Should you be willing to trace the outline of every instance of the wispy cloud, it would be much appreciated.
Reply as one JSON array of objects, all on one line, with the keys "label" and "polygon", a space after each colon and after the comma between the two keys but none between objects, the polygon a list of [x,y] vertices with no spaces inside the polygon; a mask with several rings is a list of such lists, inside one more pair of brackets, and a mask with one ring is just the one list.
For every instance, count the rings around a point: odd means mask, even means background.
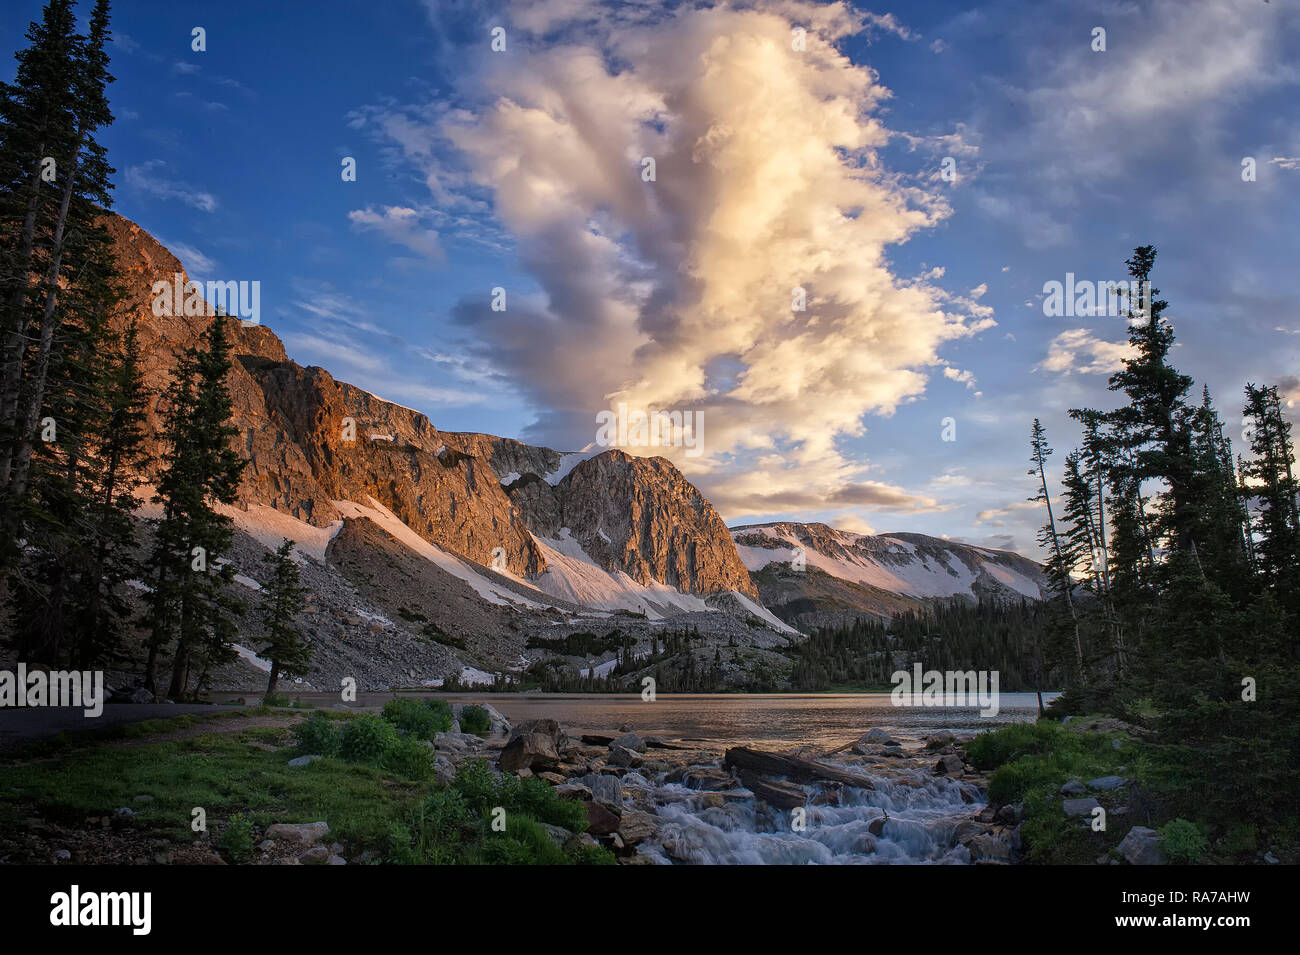
[{"label": "wispy cloud", "polygon": [[212,194],[192,186],[182,181],[167,178],[157,172],[167,165],[163,160],[151,160],[144,163],[126,168],[124,179],[127,186],[158,198],[166,200],[176,200],[204,212],[213,212],[217,206],[217,200]]}]

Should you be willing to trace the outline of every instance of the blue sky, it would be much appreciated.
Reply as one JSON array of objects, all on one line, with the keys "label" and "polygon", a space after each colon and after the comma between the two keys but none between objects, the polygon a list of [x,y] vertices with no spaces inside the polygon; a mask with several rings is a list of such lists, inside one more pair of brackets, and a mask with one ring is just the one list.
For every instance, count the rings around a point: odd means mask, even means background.
[{"label": "blue sky", "polygon": [[[262,315],[296,359],[427,414],[439,429],[488,431],[571,450],[593,440],[595,414],[613,402],[703,413],[703,456],[665,451],[717,504],[730,524],[772,519],[822,520],[851,530],[912,530],[1031,552],[1038,513],[1023,504],[1029,423],[1042,416],[1060,461],[1077,438],[1065,410],[1106,401],[1105,378],[1122,352],[1122,318],[1047,318],[1041,304],[1046,281],[1120,279],[1135,244],[1159,247],[1156,277],[1178,331],[1177,365],[1211,388],[1235,437],[1244,381],[1275,382],[1300,400],[1296,221],[1300,221],[1300,16],[1292,5],[1259,0],[858,5],[761,2],[704,8],[690,4],[430,3],[367,4],[117,3],[111,99],[118,121],[101,137],[117,170],[116,209],[164,241],[196,278],[260,280]],[[0,45],[13,51],[40,3],[10,0]],[[807,287],[809,310],[789,312],[792,285]],[[508,290],[506,313],[486,306],[494,287]],[[357,182],[341,180],[342,157],[357,158]],[[657,158],[656,182],[641,179],[643,155]],[[191,50],[193,27],[206,29],[206,52]],[[792,50],[793,26],[807,30],[805,50]],[[1255,182],[1242,181],[1242,158],[1255,159]],[[505,29],[506,50],[491,50],[493,27]],[[955,160],[956,182],[940,177],[944,157]],[[1094,28],[1106,29],[1106,51],[1092,50]],[[950,416],[957,440],[940,439]]]}]

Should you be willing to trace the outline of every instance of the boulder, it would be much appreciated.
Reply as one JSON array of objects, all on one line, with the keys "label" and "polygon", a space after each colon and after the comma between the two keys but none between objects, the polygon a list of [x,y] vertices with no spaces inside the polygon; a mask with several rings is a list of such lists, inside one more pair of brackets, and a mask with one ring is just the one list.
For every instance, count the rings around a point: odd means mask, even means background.
[{"label": "boulder", "polygon": [[588,823],[588,831],[594,835],[608,835],[617,833],[621,822],[621,817],[610,810],[608,806],[593,800],[583,803]]},{"label": "boulder", "polygon": [[542,732],[525,732],[514,736],[500,754],[498,765],[503,772],[517,772],[523,769],[535,770],[539,769],[550,770],[561,760],[552,737]]},{"label": "boulder", "polygon": [[320,755],[305,755],[289,760],[288,766],[297,768],[306,766],[322,758]]},{"label": "boulder", "polygon": [[1059,792],[1063,796],[1083,796],[1087,790],[1083,783],[1077,780],[1070,780],[1061,786]]},{"label": "boulder", "polygon": [[321,865],[328,864],[331,854],[329,850],[324,846],[317,845],[300,854],[297,858],[298,863],[304,865]]},{"label": "boulder", "polygon": [[1101,806],[1094,797],[1088,797],[1084,798],[1063,800],[1063,809],[1066,815],[1071,817],[1080,816],[1090,816],[1093,810]]},{"label": "boulder", "polygon": [[881,728],[877,727],[872,729],[858,739],[857,743],[861,745],[871,744],[888,745],[899,745],[895,739],[888,732]]},{"label": "boulder", "polygon": [[1156,830],[1147,827],[1133,826],[1116,848],[1131,865],[1163,865],[1166,861],[1159,846],[1160,836]]},{"label": "boulder", "polygon": [[560,724],[554,719],[545,718],[527,721],[521,723],[510,730],[509,735],[510,743],[522,736],[533,734],[548,737],[557,755],[562,754],[575,749],[576,743],[570,739]]},{"label": "boulder", "polygon": [[1011,857],[1011,850],[1002,839],[991,833],[987,833],[973,837],[963,844],[970,853],[972,861],[985,861],[1008,862]]},{"label": "boulder", "polygon": [[617,744],[611,744],[610,749],[609,762],[613,765],[628,768],[640,767],[644,763],[644,758],[640,753]]},{"label": "boulder", "polygon": [[622,814],[618,828],[618,833],[626,847],[632,847],[653,837],[658,828],[657,818],[649,813],[636,810],[628,810]]},{"label": "boulder", "polygon": [[617,746],[640,753],[644,753],[647,747],[645,741],[634,733],[627,733],[614,740],[609,744],[611,749]]},{"label": "boulder", "polygon": [[1096,790],[1113,790],[1122,787],[1128,782],[1124,777],[1116,775],[1109,775],[1093,779],[1088,781],[1087,786]]},{"label": "boulder", "polygon": [[295,824],[274,824],[267,829],[265,835],[266,839],[280,840],[308,845],[314,845],[322,843],[329,834],[329,825],[324,821]]},{"label": "boulder", "polygon": [[571,781],[568,785],[578,783],[588,788],[592,795],[592,800],[604,806],[617,815],[621,815],[623,807],[622,785],[615,776],[590,774]]},{"label": "boulder", "polygon": [[958,776],[964,774],[964,764],[961,758],[955,755],[945,755],[940,758],[934,768],[935,775]]}]

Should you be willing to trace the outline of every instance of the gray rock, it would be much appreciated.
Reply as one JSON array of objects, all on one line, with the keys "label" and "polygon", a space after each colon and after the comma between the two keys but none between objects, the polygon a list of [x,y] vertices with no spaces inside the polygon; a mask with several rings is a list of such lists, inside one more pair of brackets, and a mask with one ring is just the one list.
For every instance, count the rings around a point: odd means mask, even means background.
[{"label": "gray rock", "polygon": [[267,829],[265,834],[267,839],[281,840],[308,845],[315,845],[323,842],[329,834],[329,825],[324,821],[295,824],[274,824]]},{"label": "gray rock", "polygon": [[1022,804],[1008,804],[1000,807],[997,812],[995,817],[995,821],[1004,825],[1015,825],[1021,821],[1023,809]]},{"label": "gray rock", "polygon": [[646,752],[646,743],[638,736],[634,733],[628,733],[609,743],[611,750],[616,746],[640,753]]},{"label": "gray rock", "polygon": [[561,760],[554,741],[550,735],[540,732],[526,732],[514,737],[501,752],[498,763],[500,769],[504,772],[516,772],[524,769],[535,770],[552,768]]},{"label": "gray rock", "polygon": [[586,787],[591,791],[593,801],[608,808],[617,815],[621,815],[623,803],[622,784],[615,776],[589,774],[571,781],[569,785],[576,783]]},{"label": "gray rock", "polygon": [[897,741],[888,732],[881,728],[877,727],[867,732],[859,738],[858,743],[863,744],[898,745]]},{"label": "gray rock", "polygon": [[633,750],[617,745],[611,745],[609,760],[611,765],[627,768],[640,767],[644,762],[644,757]]},{"label": "gray rock", "polygon": [[1157,831],[1148,827],[1134,826],[1119,844],[1118,851],[1131,865],[1163,865],[1166,861],[1159,847],[1160,837]]},{"label": "gray rock", "polygon": [[1083,783],[1077,780],[1070,780],[1061,786],[1059,791],[1062,796],[1081,796],[1085,794],[1087,790]]},{"label": "gray rock", "polygon": [[1010,847],[994,834],[988,833],[975,836],[963,843],[970,853],[972,861],[986,861],[1005,862],[1010,860],[1011,854]]},{"label": "gray rock", "polygon": [[1128,781],[1123,777],[1115,775],[1109,775],[1087,781],[1088,787],[1098,790],[1113,790],[1125,785]]},{"label": "gray rock", "polygon": [[1088,797],[1084,798],[1063,800],[1063,808],[1067,816],[1090,816],[1093,809],[1098,808],[1100,805],[1094,797]]},{"label": "gray rock", "polygon": [[945,755],[940,758],[934,769],[935,775],[959,776],[964,773],[964,764],[961,758],[955,755]]},{"label": "gray rock", "polygon": [[331,856],[329,850],[323,846],[315,846],[302,853],[297,857],[297,861],[301,864],[306,865],[322,865],[327,864]]},{"label": "gray rock", "polygon": [[296,757],[288,762],[289,767],[303,767],[309,765],[313,762],[322,759],[322,756],[313,754]]}]

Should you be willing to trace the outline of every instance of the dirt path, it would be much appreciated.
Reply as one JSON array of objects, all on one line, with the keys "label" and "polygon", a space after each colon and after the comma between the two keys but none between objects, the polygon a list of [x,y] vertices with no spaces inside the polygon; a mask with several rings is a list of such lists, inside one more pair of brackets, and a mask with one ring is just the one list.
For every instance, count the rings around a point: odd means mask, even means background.
[{"label": "dirt path", "polygon": [[[149,720],[172,718],[185,715],[211,716],[219,713],[242,710],[240,706],[189,704],[112,704],[104,706],[100,717],[88,718],[81,707],[39,707],[7,708],[0,711],[0,752],[22,747],[32,743],[55,738],[62,734],[98,733],[128,724]],[[194,733],[221,731],[213,727],[227,720],[204,721],[201,727],[186,727]],[[275,719],[279,717],[250,717],[249,719]],[[245,721],[230,719],[231,724],[239,724]]]}]

